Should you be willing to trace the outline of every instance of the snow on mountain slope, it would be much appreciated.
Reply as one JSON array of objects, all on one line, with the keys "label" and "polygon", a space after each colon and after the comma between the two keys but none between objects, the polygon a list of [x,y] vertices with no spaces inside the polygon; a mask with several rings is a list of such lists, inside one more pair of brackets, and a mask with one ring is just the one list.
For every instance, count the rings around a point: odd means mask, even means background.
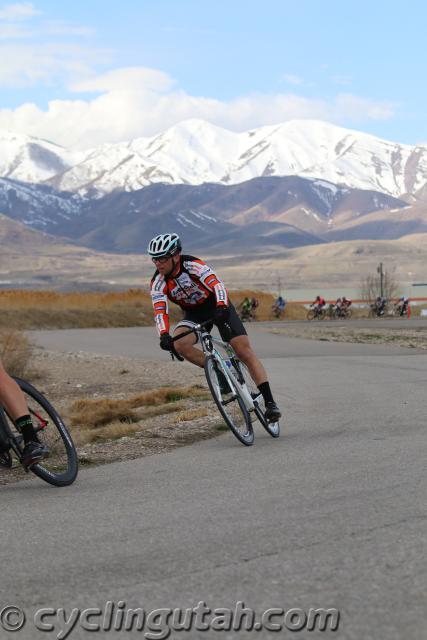
[{"label": "snow on mountain slope", "polygon": [[60,147],[35,139],[10,134],[8,141],[0,133],[0,176],[35,182],[45,181],[58,189],[98,197],[114,191],[133,191],[154,183],[179,184],[200,184],[208,182],[227,184],[236,184],[261,176],[296,176],[320,179],[342,186],[377,191],[396,197],[419,192],[427,182],[427,146],[415,146],[399,144],[316,120],[294,120],[241,133],[235,133],[201,120],[186,120],[151,138],[138,138],[129,142],[104,145],[83,154],[71,154]]},{"label": "snow on mountain slope", "polygon": [[72,152],[51,142],[25,135],[13,133],[6,130],[0,130],[0,177],[34,183],[42,182],[67,169],[87,155],[79,152]]},{"label": "snow on mountain slope", "polygon": [[57,192],[47,185],[35,185],[24,182],[0,178],[0,212],[31,227],[38,229],[44,229],[52,225],[59,227],[64,221],[81,215],[82,209],[86,200],[78,195]]}]

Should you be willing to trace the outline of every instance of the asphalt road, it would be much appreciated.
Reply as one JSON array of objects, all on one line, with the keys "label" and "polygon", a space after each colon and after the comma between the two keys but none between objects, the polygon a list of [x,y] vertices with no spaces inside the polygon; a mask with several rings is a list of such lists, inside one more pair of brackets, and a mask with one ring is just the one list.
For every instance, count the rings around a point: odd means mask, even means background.
[{"label": "asphalt road", "polygon": [[[43,620],[55,624],[53,633],[36,631],[31,616],[42,607],[65,607],[68,619],[73,608],[106,607],[107,600],[116,602],[115,619],[119,624],[121,609],[141,607],[147,612],[160,608],[194,607],[202,600],[212,609],[223,607],[233,610],[239,600],[256,611],[259,621],[267,608],[297,609],[296,618],[286,617],[287,626],[303,620],[303,612],[315,608],[335,608],[340,611],[339,630],[325,633],[262,630],[173,632],[171,638],[297,638],[328,637],[359,640],[420,640],[426,638],[427,596],[426,404],[427,358],[425,354],[393,347],[306,341],[270,335],[259,325],[250,328],[251,336],[268,369],[276,395],[284,411],[283,436],[275,441],[258,428],[254,447],[244,448],[230,434],[162,455],[82,471],[75,486],[57,490],[37,480],[2,487],[2,558],[1,603],[20,606],[27,612],[27,623],[15,638],[57,637],[67,624],[54,616]],[[152,329],[39,332],[36,339],[46,347],[161,358]],[[158,620],[158,630],[100,632],[104,638],[165,637],[165,626]],[[93,637],[77,623],[69,638]],[[283,626],[284,616],[277,614],[272,621]],[[181,377],[186,368],[176,362]],[[89,621],[102,624],[101,616]]]}]

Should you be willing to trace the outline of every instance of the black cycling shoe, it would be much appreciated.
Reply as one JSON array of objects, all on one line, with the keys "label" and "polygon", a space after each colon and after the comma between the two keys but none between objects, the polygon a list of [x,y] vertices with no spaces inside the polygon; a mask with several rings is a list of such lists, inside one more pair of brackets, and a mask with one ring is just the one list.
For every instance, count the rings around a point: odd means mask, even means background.
[{"label": "black cycling shoe", "polygon": [[264,416],[267,422],[272,423],[276,422],[280,419],[281,415],[280,409],[279,408],[276,404],[275,402],[267,402],[266,404],[266,408]]},{"label": "black cycling shoe", "polygon": [[45,445],[39,442],[35,441],[29,441],[24,447],[22,456],[21,461],[22,465],[27,469],[41,460],[49,456],[49,448]]}]

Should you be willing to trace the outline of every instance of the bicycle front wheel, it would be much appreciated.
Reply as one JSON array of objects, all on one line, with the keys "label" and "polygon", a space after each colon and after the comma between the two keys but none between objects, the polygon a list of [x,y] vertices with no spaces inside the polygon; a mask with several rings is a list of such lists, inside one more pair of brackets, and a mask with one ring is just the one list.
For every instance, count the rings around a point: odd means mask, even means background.
[{"label": "bicycle front wheel", "polygon": [[60,416],[44,396],[34,387],[29,383],[18,378],[14,378],[24,394],[38,439],[49,447],[50,453],[48,458],[44,459],[39,463],[31,466],[31,471],[46,482],[56,486],[66,486],[72,484],[76,478],[78,471],[78,460],[76,450],[69,433]]},{"label": "bicycle front wheel", "polygon": [[205,359],[205,373],[209,388],[213,398],[219,410],[227,425],[238,440],[246,446],[252,445],[254,441],[254,435],[251,418],[238,389],[234,386],[230,393],[222,393],[219,375],[220,369],[214,356],[210,355]]}]

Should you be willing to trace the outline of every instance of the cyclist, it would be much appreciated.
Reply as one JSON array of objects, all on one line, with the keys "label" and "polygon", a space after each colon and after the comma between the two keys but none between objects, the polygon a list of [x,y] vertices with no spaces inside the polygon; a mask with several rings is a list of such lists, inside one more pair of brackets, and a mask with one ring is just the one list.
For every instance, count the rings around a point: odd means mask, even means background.
[{"label": "cyclist", "polygon": [[252,319],[255,319],[255,311],[258,307],[259,305],[259,301],[257,298],[253,297],[251,299],[251,313]]},{"label": "cyclist", "polygon": [[252,318],[252,302],[250,298],[246,296],[240,306],[240,316],[242,320],[244,320]]},{"label": "cyclist", "polygon": [[319,315],[326,304],[326,302],[324,298],[318,295],[315,300],[312,304],[311,306],[313,307],[316,314],[317,315]]},{"label": "cyclist", "polygon": [[352,300],[351,299],[347,299],[344,295],[341,302],[341,306],[344,313],[345,314],[348,310],[352,304]]},{"label": "cyclist", "polygon": [[407,313],[407,311],[409,303],[409,298],[406,296],[402,296],[398,301],[397,305],[396,306],[398,311],[401,317]]},{"label": "cyclist", "polygon": [[286,303],[286,302],[280,294],[277,299],[275,301],[272,306],[273,312],[280,318],[285,309]]},{"label": "cyclist", "polygon": [[[223,340],[229,341],[238,356],[246,365],[264,400],[266,408],[265,416],[267,421],[275,422],[281,417],[281,412],[274,400],[264,367],[257,357],[252,348],[245,329],[228,297],[228,292],[223,283],[206,263],[197,257],[181,254],[182,248],[179,236],[175,233],[157,235],[148,244],[148,253],[157,268],[151,282],[151,291],[155,320],[159,335],[161,349],[171,351],[173,347],[188,361],[200,367],[204,366],[205,357],[202,351],[194,347],[198,338],[193,334],[189,335],[173,344],[171,337],[168,310],[168,301],[172,301],[184,310],[184,318],[175,326],[174,336],[183,333],[196,324],[213,318],[213,324],[217,326]],[[208,324],[208,330],[213,329]]]},{"label": "cyclist", "polygon": [[47,446],[39,442],[32,421],[23,393],[15,381],[8,375],[0,360],[0,401],[15,424],[18,430],[23,435],[24,446],[22,458],[22,464],[26,468],[46,457],[50,453]]},{"label": "cyclist", "polygon": [[378,296],[376,300],[376,305],[377,315],[380,316],[385,314],[385,311],[388,303],[388,299],[386,297],[382,296]]}]

